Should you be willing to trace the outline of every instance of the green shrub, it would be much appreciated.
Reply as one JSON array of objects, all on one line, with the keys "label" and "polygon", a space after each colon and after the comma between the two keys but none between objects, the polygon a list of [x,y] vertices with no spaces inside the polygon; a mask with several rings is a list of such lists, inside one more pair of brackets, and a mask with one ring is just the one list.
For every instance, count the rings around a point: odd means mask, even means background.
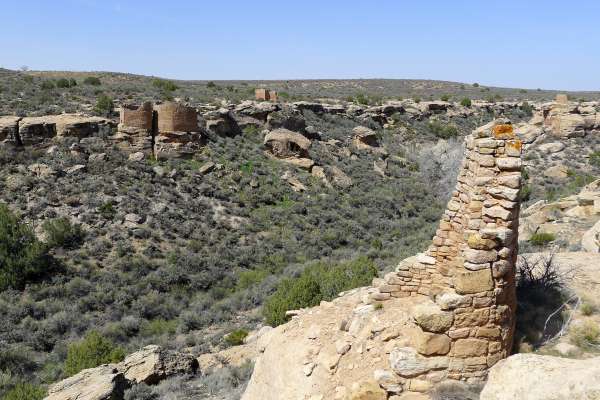
[{"label": "green shrub", "polygon": [[114,108],[114,104],[112,98],[104,94],[101,94],[97,99],[96,106],[95,104],[94,110],[99,114],[105,115],[109,116],[112,112]]},{"label": "green shrub", "polygon": [[429,130],[433,132],[436,137],[443,139],[447,139],[458,136],[458,128],[454,125],[446,124],[436,121],[431,121],[428,125]]},{"label": "green shrub", "polygon": [[26,283],[41,276],[50,268],[52,261],[47,252],[47,246],[37,240],[30,226],[26,224],[18,217],[11,212],[6,205],[0,203],[0,291],[4,290],[8,288],[19,289],[23,288]]},{"label": "green shrub", "polygon": [[586,350],[590,350],[595,348],[600,345],[600,328],[595,322],[588,320],[583,323],[583,324],[573,327],[570,334],[570,339],[572,343],[578,347]]},{"label": "green shrub", "polygon": [[533,113],[533,107],[526,101],[524,101],[519,107],[521,111],[522,111],[528,115],[532,115]]},{"label": "green shrub", "polygon": [[56,87],[61,88],[69,88],[75,85],[72,85],[72,82],[76,82],[72,79],[70,80],[66,78],[59,78],[56,83]]},{"label": "green shrub", "polygon": [[213,81],[209,81],[206,85],[206,87],[212,89],[216,89],[217,87],[217,86]]},{"label": "green shrub", "polygon": [[151,84],[155,87],[168,92],[174,91],[180,88],[173,82],[168,80],[160,79],[154,79]]},{"label": "green shrub", "polygon": [[107,202],[103,204],[98,208],[98,212],[102,215],[102,217],[106,219],[111,220],[113,219],[117,212],[112,202]]},{"label": "green shrub", "polygon": [[41,400],[46,396],[46,391],[42,387],[28,383],[19,383],[1,397],[2,400]]},{"label": "green shrub", "polygon": [[536,246],[543,246],[548,244],[556,239],[555,235],[553,233],[541,232],[537,232],[539,233],[534,233],[529,240],[530,243]]},{"label": "green shrub", "polygon": [[445,94],[441,96],[440,99],[440,100],[444,101],[448,101],[450,100],[450,96],[447,94]]},{"label": "green shrub", "polygon": [[171,335],[175,333],[177,328],[178,320],[167,320],[160,318],[149,321],[147,321],[141,326],[140,333],[143,337],[159,336],[165,334]]},{"label": "green shrub", "polygon": [[596,307],[594,304],[587,302],[583,302],[580,309],[581,313],[586,316],[589,316],[595,313],[596,311]]},{"label": "green shrub", "polygon": [[594,167],[600,168],[600,151],[598,151],[591,153],[589,156],[589,164]]},{"label": "green shrub", "polygon": [[473,85],[472,86],[476,88],[480,86],[478,83],[473,83]]},{"label": "green shrub", "polygon": [[93,368],[102,364],[119,362],[123,360],[125,356],[124,350],[120,347],[116,346],[110,341],[95,331],[90,331],[83,340],[73,343],[68,346],[67,359],[66,357],[64,371],[67,376],[71,376],[76,374],[82,370],[89,368]]},{"label": "green shrub", "polygon": [[359,93],[360,94],[356,95],[355,100],[358,104],[364,105],[368,105],[370,102],[368,98],[365,94]]},{"label": "green shrub", "polygon": [[244,339],[248,336],[248,331],[245,329],[237,329],[225,336],[225,342],[230,346],[236,346],[241,345],[244,343]]},{"label": "green shrub", "polygon": [[41,89],[44,90],[51,90],[55,88],[55,86],[53,82],[51,81],[43,81],[40,86]]},{"label": "green shrub", "polygon": [[462,100],[461,98],[460,104],[465,107],[471,107],[472,103],[472,102],[470,98],[463,98]]},{"label": "green shrub", "polygon": [[276,291],[265,303],[263,313],[269,325],[276,326],[286,322],[285,311],[314,306],[323,300],[330,300],[337,296],[340,292],[369,284],[376,275],[377,270],[373,262],[365,257],[361,257],[353,261],[334,265],[327,263],[317,263],[304,270],[298,277],[281,281]]},{"label": "green shrub", "polygon": [[88,76],[90,77],[86,77],[83,81],[84,84],[94,86],[99,86],[101,85],[101,81],[98,77]]},{"label": "green shrub", "polygon": [[42,227],[47,236],[46,243],[51,247],[61,247],[71,249],[78,247],[83,241],[85,235],[80,225],[78,224],[71,224],[68,218],[64,217],[48,220],[43,223]]}]

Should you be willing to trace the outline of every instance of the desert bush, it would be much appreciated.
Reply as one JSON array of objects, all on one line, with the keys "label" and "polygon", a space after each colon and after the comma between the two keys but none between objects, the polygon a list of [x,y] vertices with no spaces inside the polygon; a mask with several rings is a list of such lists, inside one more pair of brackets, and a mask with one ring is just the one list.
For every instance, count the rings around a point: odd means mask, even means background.
[{"label": "desert bush", "polygon": [[237,329],[227,334],[224,338],[225,342],[230,346],[236,346],[241,345],[244,343],[244,339],[248,336],[248,331],[245,329]]},{"label": "desert bush", "polygon": [[47,246],[37,240],[31,227],[10,211],[6,205],[0,203],[0,291],[10,288],[19,289],[23,288],[26,283],[32,280],[40,277],[47,273],[52,264],[52,260],[47,251]]},{"label": "desert bush", "polygon": [[149,386],[144,383],[135,385],[124,392],[124,400],[158,400],[161,396],[157,393]]},{"label": "desert bush", "polygon": [[442,101],[449,101],[450,99],[450,95],[446,94],[445,94],[441,96],[440,99]]},{"label": "desert bush", "polygon": [[96,104],[94,108],[94,111],[102,115],[110,116],[114,108],[114,103],[112,98],[104,94],[101,94],[97,99]]},{"label": "desert bush", "polygon": [[563,283],[570,272],[566,269],[562,272],[555,263],[553,254],[548,254],[534,259],[525,257],[519,257],[517,265],[517,279],[516,283],[517,303],[516,343],[525,340],[532,346],[537,346],[550,337],[552,337],[563,328],[566,314],[556,312],[570,300]]},{"label": "desert bush", "polygon": [[553,233],[542,232],[538,232],[533,234],[529,240],[530,243],[536,246],[544,246],[553,241],[557,238],[556,237]]},{"label": "desert bush", "polygon": [[323,300],[330,300],[342,291],[369,284],[378,272],[372,261],[363,256],[353,261],[334,265],[327,263],[318,263],[308,267],[297,278],[285,279],[278,285],[276,292],[265,302],[263,313],[269,325],[276,326],[288,321],[284,313],[289,310],[314,306]]},{"label": "desert bush", "polygon": [[179,89],[179,87],[173,82],[169,80],[159,79],[155,79],[152,81],[152,85],[157,88],[164,91],[170,92]]},{"label": "desert bush", "polygon": [[600,328],[596,322],[588,320],[580,324],[571,328],[570,335],[570,340],[573,344],[582,349],[587,350],[600,350]]},{"label": "desert bush", "polygon": [[463,98],[462,100],[461,98],[460,104],[465,107],[471,107],[472,103],[472,102],[470,98]]},{"label": "desert bush", "polygon": [[95,331],[90,331],[83,340],[73,343],[68,346],[67,359],[66,357],[64,371],[67,376],[72,376],[84,369],[91,368],[107,363],[114,363],[122,361],[125,357],[125,353],[123,349],[115,345],[109,340],[105,338]]},{"label": "desert bush", "polygon": [[46,391],[42,387],[29,383],[20,382],[16,384],[13,388],[4,394],[1,399],[4,400],[41,400],[46,396]]},{"label": "desert bush", "polygon": [[43,90],[51,90],[55,88],[55,86],[53,82],[48,80],[46,80],[41,83],[40,88]]},{"label": "desert bush", "polygon": [[86,77],[83,81],[84,84],[94,86],[99,86],[102,84],[100,79],[98,77],[88,76],[90,77]]},{"label": "desert bush", "polygon": [[42,227],[47,236],[46,243],[51,247],[62,247],[68,249],[72,249],[77,247],[82,244],[85,234],[83,230],[79,224],[72,224],[69,219],[65,217],[49,220],[48,220],[43,223]]},{"label": "desert bush", "polygon": [[584,301],[581,305],[580,310],[583,315],[588,316],[592,315],[593,314],[597,311],[597,307],[593,304],[587,301]]},{"label": "desert bush", "polygon": [[592,152],[589,156],[589,161],[588,161],[591,166],[598,168],[600,168],[600,151],[595,151],[597,152]]},{"label": "desert bush", "polygon": [[458,129],[455,125],[447,124],[434,120],[429,122],[428,127],[431,132],[437,137],[443,139],[447,139],[458,136]]}]

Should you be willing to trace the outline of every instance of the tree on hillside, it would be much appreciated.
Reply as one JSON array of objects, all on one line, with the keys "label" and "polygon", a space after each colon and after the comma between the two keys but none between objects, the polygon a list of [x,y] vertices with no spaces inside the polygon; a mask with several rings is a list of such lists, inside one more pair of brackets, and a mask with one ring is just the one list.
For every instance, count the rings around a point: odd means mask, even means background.
[{"label": "tree on hillside", "polygon": [[0,291],[8,289],[22,289],[28,281],[35,279],[43,275],[48,270],[51,265],[51,258],[48,254],[47,246],[37,240],[30,226],[24,223],[21,219],[11,212],[5,204],[0,204]]}]

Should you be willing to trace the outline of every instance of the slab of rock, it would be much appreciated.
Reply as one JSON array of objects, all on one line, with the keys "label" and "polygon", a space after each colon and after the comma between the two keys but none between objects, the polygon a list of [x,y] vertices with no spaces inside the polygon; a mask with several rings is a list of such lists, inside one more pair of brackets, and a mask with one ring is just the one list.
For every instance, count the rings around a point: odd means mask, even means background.
[{"label": "slab of rock", "polygon": [[118,365],[118,369],[122,372],[124,376],[128,381],[138,383],[155,384],[169,376],[180,374],[195,374],[198,369],[198,360],[191,355],[166,350],[156,345],[150,345],[137,352],[129,355]]},{"label": "slab of rock", "polygon": [[580,360],[530,354],[517,354],[497,363],[490,371],[488,380],[480,396],[481,400],[583,400],[599,398],[600,390],[600,357]]},{"label": "slab of rock", "polygon": [[122,399],[124,392],[129,386],[124,374],[118,370],[116,364],[110,364],[84,370],[73,376],[53,385],[49,388],[47,397],[43,400],[113,400]]}]

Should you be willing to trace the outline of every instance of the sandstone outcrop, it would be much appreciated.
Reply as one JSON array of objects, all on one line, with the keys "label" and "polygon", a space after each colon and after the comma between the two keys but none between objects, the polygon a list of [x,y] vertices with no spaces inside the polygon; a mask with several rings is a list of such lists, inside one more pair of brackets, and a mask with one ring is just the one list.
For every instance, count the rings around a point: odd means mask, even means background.
[{"label": "sandstone outcrop", "polygon": [[509,354],[512,344],[516,304],[515,291],[515,266],[517,247],[521,154],[521,144],[508,120],[497,120],[474,131],[466,140],[467,150],[455,190],[440,223],[432,244],[426,252],[402,261],[395,272],[387,274],[384,279],[374,279],[373,287],[356,289],[330,302],[325,302],[313,309],[296,311],[291,321],[275,329],[263,355],[259,357],[243,400],[328,398],[335,399],[350,399],[357,388],[375,379],[387,395],[428,398],[425,394],[438,384],[447,381],[480,382],[485,379],[489,368]]},{"label": "sandstone outcrop", "polygon": [[123,398],[124,392],[129,386],[129,384],[121,371],[120,373],[115,364],[109,364],[93,368],[84,370],[73,376],[51,386],[48,390],[48,394],[45,400],[118,400]]},{"label": "sandstone outcrop", "polygon": [[122,400],[125,390],[135,384],[142,383],[153,385],[170,376],[181,374],[195,374],[199,366],[198,361],[191,355],[166,350],[156,345],[150,345],[135,353],[129,355],[119,364],[107,364],[94,368],[86,369],[71,377],[52,385],[48,391],[48,395],[44,400]]},{"label": "sandstone outcrop", "polygon": [[496,364],[490,371],[488,380],[480,396],[481,400],[574,400],[595,399],[600,397],[600,358],[594,358],[583,360],[578,360],[530,354],[516,354]]},{"label": "sandstone outcrop", "polygon": [[198,369],[198,361],[191,355],[167,351],[156,345],[150,345],[137,352],[129,355],[118,365],[118,370],[123,373],[125,379],[133,383],[138,383],[155,384],[169,376],[188,373],[195,374]]}]

